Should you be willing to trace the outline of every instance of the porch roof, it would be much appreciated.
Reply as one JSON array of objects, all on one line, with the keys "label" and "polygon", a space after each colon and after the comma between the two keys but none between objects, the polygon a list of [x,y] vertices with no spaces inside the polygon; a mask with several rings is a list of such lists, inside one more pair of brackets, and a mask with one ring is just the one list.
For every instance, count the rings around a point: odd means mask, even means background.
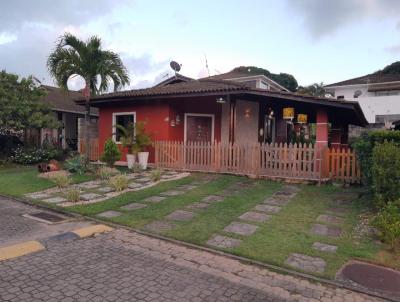
[{"label": "porch roof", "polygon": [[[243,96],[247,95],[250,96],[268,97],[269,99],[284,100],[306,104],[334,108],[337,110],[353,111],[355,120],[353,124],[363,126],[368,124],[364,115],[358,102],[325,98],[306,95],[283,91],[271,91],[263,89],[252,88],[245,83],[211,79],[201,79],[178,83],[173,85],[159,86],[143,89],[139,89],[109,93],[92,97],[91,101],[91,106],[98,107],[114,103],[147,100],[156,100],[176,98],[188,99],[192,97],[232,95]],[[75,100],[79,104],[84,104],[84,99],[80,98]]]}]

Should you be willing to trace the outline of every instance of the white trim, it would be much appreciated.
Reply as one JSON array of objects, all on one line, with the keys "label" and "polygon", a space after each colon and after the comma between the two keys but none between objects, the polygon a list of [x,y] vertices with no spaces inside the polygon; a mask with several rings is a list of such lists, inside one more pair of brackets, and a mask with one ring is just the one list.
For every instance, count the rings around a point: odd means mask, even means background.
[{"label": "white trim", "polygon": [[184,116],[184,141],[186,144],[187,138],[187,117],[190,116],[196,116],[207,117],[211,117],[212,121],[211,136],[211,143],[214,142],[214,132],[215,126],[214,128],[215,119],[215,115],[213,114],[207,114],[189,113],[185,113]]},{"label": "white trim", "polygon": [[366,83],[350,84],[338,85],[326,87],[329,85],[324,86],[325,89],[336,88],[350,87],[365,86],[372,85],[370,84],[376,85],[380,85],[393,84],[400,83],[400,81],[393,81],[389,82],[372,82]]},{"label": "white trim", "polygon": [[116,140],[116,136],[114,128],[115,128],[116,122],[116,116],[125,115],[133,115],[134,117],[134,123],[136,123],[136,112],[113,112],[112,115],[112,140],[117,144],[121,144],[121,142],[117,142]]}]

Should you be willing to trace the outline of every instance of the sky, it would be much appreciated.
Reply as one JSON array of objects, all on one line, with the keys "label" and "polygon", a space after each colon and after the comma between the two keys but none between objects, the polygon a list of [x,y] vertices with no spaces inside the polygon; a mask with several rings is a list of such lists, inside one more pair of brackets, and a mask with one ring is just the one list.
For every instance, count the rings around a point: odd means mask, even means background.
[{"label": "sky", "polygon": [[[196,78],[226,72],[237,66],[252,65],[265,68],[274,73],[283,72],[293,74],[301,86],[318,82],[331,83],[371,73],[399,59],[400,55],[400,0],[246,0],[159,1],[139,0],[70,0],[66,1],[40,0],[32,1],[15,0],[0,2],[0,68],[24,76],[33,75],[43,83],[53,85],[54,81],[47,72],[46,61],[60,36],[67,31],[84,40],[95,34],[102,39],[103,48],[117,52],[121,57],[130,74],[131,82],[125,89],[148,87],[172,75],[169,63],[173,59],[183,65],[180,74]],[[83,89],[83,82],[76,78],[69,83],[70,89]]]}]

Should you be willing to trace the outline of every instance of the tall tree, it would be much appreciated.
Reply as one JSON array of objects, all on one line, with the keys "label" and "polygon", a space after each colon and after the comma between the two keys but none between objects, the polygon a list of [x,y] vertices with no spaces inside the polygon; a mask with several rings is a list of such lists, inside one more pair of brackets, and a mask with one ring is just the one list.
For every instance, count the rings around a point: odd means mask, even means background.
[{"label": "tall tree", "polygon": [[[129,83],[129,78],[127,70],[118,54],[111,51],[103,50],[101,46],[101,39],[96,36],[90,37],[87,41],[83,41],[71,34],[65,33],[60,39],[55,49],[50,55],[47,62],[49,72],[53,76],[60,88],[68,90],[68,80],[75,76],[81,76],[85,82],[85,86],[83,93],[85,100],[85,129],[85,141],[88,142],[90,138],[88,129],[90,122],[90,97],[108,91],[111,82],[115,92]],[[86,148],[86,155],[89,156],[89,148]]]},{"label": "tall tree", "polygon": [[302,94],[314,96],[319,97],[325,97],[327,94],[326,90],[325,90],[323,82],[319,83],[315,83],[308,86],[299,86],[297,92],[297,93]]},{"label": "tall tree", "polygon": [[16,133],[20,133],[24,132],[26,135],[26,130],[30,129],[55,128],[59,126],[49,106],[42,101],[47,92],[34,81],[32,76],[20,79],[17,75],[8,73],[4,69],[0,74],[0,134]]}]

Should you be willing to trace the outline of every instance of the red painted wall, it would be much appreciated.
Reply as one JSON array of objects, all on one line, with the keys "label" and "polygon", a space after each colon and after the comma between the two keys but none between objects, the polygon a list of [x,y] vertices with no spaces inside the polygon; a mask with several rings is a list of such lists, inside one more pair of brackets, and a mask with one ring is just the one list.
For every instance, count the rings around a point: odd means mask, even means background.
[{"label": "red painted wall", "polygon": [[[202,97],[204,98],[181,99],[176,99],[157,101],[156,100],[132,104],[127,103],[123,104],[111,104],[105,105],[99,108],[99,142],[101,154],[104,149],[104,144],[107,139],[112,137],[113,130],[112,127],[112,117],[113,113],[126,112],[136,112],[136,117],[137,121],[142,121],[146,122],[146,132],[152,135],[153,140],[161,140],[184,141],[184,117],[185,113],[191,113],[214,114],[214,138],[217,142],[221,140],[221,105],[216,103],[215,97]],[[171,120],[175,121],[178,114],[180,119],[179,125],[171,126]],[[154,162],[154,153],[150,147],[150,155],[149,162]],[[126,151],[119,147],[123,152],[122,161],[126,161]],[[167,117],[169,121],[166,121]]]}]

